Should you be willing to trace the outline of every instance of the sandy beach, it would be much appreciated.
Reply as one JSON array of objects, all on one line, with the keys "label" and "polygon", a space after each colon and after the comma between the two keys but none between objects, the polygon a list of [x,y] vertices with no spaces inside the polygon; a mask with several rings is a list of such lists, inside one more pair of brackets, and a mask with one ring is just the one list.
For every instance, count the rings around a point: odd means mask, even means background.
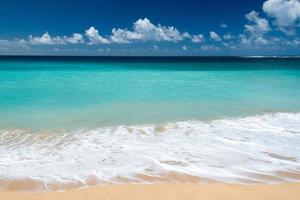
[{"label": "sandy beach", "polygon": [[180,1],[164,0],[89,0],[61,1],[10,0],[1,2],[0,11],[0,115],[0,200],[300,200],[300,0],[228,0],[184,0]]},{"label": "sandy beach", "polygon": [[162,184],[144,185],[140,184],[136,185],[132,184],[102,186],[84,189],[69,190],[64,192],[49,192],[33,193],[17,191],[0,191],[0,199],[7,200],[70,200],[68,199],[77,200],[95,200],[99,199],[106,200],[146,200],[150,199],[163,200],[179,200],[183,199],[196,200],[203,200],[201,199],[210,200],[261,200],[295,200],[299,199],[300,193],[300,183],[287,183],[275,185],[241,185],[233,184],[211,183],[206,183],[202,184]]}]

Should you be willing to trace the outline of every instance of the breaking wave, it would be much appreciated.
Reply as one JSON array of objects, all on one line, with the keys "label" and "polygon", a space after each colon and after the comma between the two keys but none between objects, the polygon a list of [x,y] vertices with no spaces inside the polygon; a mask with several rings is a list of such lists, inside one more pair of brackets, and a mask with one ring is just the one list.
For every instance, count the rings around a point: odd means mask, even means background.
[{"label": "breaking wave", "polygon": [[199,182],[209,180],[237,183],[275,183],[289,181],[300,181],[300,113],[278,113],[234,119],[224,119],[207,122],[193,121],[174,122],[160,125],[146,125],[107,127],[90,130],[79,130],[67,132],[60,131],[56,132],[34,132],[22,129],[10,130],[2,129],[0,133],[0,187],[8,189],[60,190],[66,188],[88,186],[109,183],[147,183],[173,181]]}]

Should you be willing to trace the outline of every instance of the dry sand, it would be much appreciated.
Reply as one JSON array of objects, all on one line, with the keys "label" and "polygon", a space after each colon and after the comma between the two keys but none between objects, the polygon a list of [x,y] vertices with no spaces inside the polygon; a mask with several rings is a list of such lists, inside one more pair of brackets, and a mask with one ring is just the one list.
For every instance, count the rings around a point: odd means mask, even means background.
[{"label": "dry sand", "polygon": [[63,192],[48,192],[34,193],[15,191],[0,191],[0,200],[151,200],[180,200],[184,199],[191,200],[265,200],[300,200],[300,183],[287,183],[276,185],[242,185],[232,184],[210,183],[205,183],[203,184],[170,184],[136,185],[132,184],[116,185],[110,185],[83,189],[71,190]]}]

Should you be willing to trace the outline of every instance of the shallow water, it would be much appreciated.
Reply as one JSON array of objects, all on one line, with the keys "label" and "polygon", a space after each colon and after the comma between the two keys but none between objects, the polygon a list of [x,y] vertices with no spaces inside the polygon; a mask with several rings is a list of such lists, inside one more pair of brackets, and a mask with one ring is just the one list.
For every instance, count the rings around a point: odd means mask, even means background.
[{"label": "shallow water", "polygon": [[130,124],[142,124],[190,120],[210,120],[231,117],[242,117],[273,112],[300,112],[300,59],[285,60],[248,60],[236,62],[206,62],[172,62],[146,62],[114,62],[75,62],[71,60],[48,60],[44,61],[36,60],[17,61],[7,60],[0,62],[0,125],[8,127],[23,128],[55,129],[60,128],[83,128]]},{"label": "shallow water", "polygon": [[0,63],[0,187],[7,188],[12,187],[12,183],[29,180],[39,183],[37,188],[49,189],[105,183],[169,181],[179,181],[169,174],[184,175],[188,180],[213,180],[238,183],[276,183],[286,181],[299,181],[300,163],[300,59],[239,59],[225,60],[214,58],[209,59],[174,60],[140,60],[106,61],[94,59],[89,60],[55,59],[18,59],[3,59]]}]

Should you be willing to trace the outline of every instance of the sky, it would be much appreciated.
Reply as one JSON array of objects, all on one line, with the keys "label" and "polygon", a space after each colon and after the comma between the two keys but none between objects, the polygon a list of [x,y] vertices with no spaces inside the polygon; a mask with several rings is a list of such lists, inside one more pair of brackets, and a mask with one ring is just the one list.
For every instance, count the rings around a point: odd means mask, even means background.
[{"label": "sky", "polygon": [[300,0],[294,0],[170,0],[54,0],[29,0],[25,1],[13,0],[5,0],[0,2],[0,55],[85,55],[150,56],[226,56],[285,55],[300,55]]}]

